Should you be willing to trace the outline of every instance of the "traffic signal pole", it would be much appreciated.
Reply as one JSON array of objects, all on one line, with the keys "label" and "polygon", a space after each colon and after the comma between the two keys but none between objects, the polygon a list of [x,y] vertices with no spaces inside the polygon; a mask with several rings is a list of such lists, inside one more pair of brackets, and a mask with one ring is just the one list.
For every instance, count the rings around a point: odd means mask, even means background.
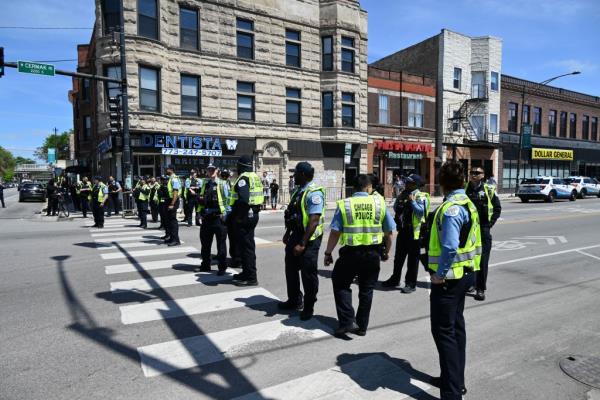
[{"label": "traffic signal pole", "polygon": [[121,75],[121,101],[123,137],[122,170],[122,177],[126,187],[130,189],[132,185],[131,166],[131,155],[129,123],[128,106],[127,76],[125,42],[125,30],[124,7],[124,0],[120,0],[120,53]]},{"label": "traffic signal pole", "polygon": [[[56,69],[55,72],[56,75],[61,75],[79,78],[94,80],[106,82],[117,83],[122,85],[123,81],[120,79],[112,78],[104,76],[74,72]],[[18,68],[18,63],[12,62],[4,62],[2,66],[13,68]]]}]

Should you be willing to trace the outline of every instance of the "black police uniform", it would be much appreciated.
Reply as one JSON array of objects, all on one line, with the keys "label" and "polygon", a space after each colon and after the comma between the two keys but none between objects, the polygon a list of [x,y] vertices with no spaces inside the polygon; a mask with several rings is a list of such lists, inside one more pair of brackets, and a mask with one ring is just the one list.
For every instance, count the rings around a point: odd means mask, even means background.
[{"label": "black police uniform", "polygon": [[[180,244],[179,233],[179,222],[177,219],[177,211],[179,207],[179,197],[175,202],[172,209],[169,208],[173,199],[172,197],[166,199],[166,213],[168,229],[168,242]],[[182,189],[180,185],[180,189],[178,189],[178,193],[182,193]],[[169,177],[170,180],[174,178]]]},{"label": "black police uniform", "polygon": [[4,198],[4,187],[2,183],[0,183],[0,201],[2,205],[2,208],[6,208]]},{"label": "black police uniform", "polygon": [[[211,271],[211,253],[213,237],[216,237],[217,247],[218,268],[220,272],[224,272],[227,268],[226,260],[227,254],[227,248],[226,244],[227,236],[227,228],[224,220],[224,216],[221,212],[219,205],[218,196],[219,185],[215,180],[207,179],[203,182],[205,188],[202,200],[204,207],[201,214],[202,222],[200,229],[201,252],[202,262],[200,271]],[[223,202],[228,201],[223,195]],[[191,215],[188,223],[191,224]]]},{"label": "black police uniform", "polygon": [[[193,215],[198,203],[197,199],[197,195],[199,192],[199,180],[196,178],[190,178],[190,187],[187,191],[187,195],[184,203],[186,208],[184,211],[185,213],[185,219],[188,226],[192,226]],[[196,194],[191,193],[190,189],[193,190]],[[196,221],[198,220],[198,216],[196,213]]]},{"label": "black police uniform", "polygon": [[[253,282],[257,280],[257,273],[254,236],[255,228],[259,221],[259,214],[261,205],[250,206],[250,183],[248,177],[242,177],[236,182],[235,189],[238,194],[238,199],[232,207],[231,216],[231,225],[233,232],[233,238],[241,261],[242,273],[234,278],[239,281]],[[245,184],[240,185],[241,181]]]},{"label": "black police uniform", "polygon": [[53,215],[57,215],[58,211],[58,200],[57,196],[59,188],[53,183],[47,185],[46,190],[46,194],[48,201],[47,216]]},{"label": "black police uniform", "polygon": [[116,181],[113,180],[112,183],[108,183],[109,196],[111,204],[111,207],[108,211],[107,217],[111,215],[111,210],[115,213],[113,214],[118,215],[120,211],[119,200],[119,194],[120,193],[116,192],[119,188]]},{"label": "black police uniform", "polygon": [[104,208],[98,200],[99,198],[100,187],[98,183],[93,187],[92,194],[92,209],[94,217],[95,226],[103,229],[104,223]]},{"label": "black police uniform", "polygon": [[491,220],[488,216],[488,203],[484,188],[484,184],[482,181],[479,186],[473,188],[471,183],[468,184],[465,192],[477,208],[479,214],[482,245],[482,253],[480,265],[480,270],[476,272],[475,289],[484,291],[487,290],[487,281],[489,260],[492,247],[492,242],[491,229],[501,215],[501,205],[499,199],[494,190],[494,195],[491,200],[493,209]]},{"label": "black police uniform", "polygon": [[150,188],[149,203],[151,216],[152,218],[152,222],[157,222],[159,213],[159,207],[158,203],[154,201],[158,188],[155,182]]},{"label": "black police uniform", "polygon": [[87,218],[87,213],[90,209],[89,198],[91,191],[88,185],[90,185],[88,181],[88,183],[81,182],[80,185],[80,192],[79,196],[81,208],[82,213],[84,218]]},{"label": "black police uniform", "polygon": [[158,189],[159,202],[158,206],[158,210],[160,218],[160,228],[164,228],[167,238],[169,235],[169,225],[167,222],[167,208],[170,203],[168,192],[167,181],[163,181]]},{"label": "black police uniform", "polygon": [[144,186],[143,185],[140,189],[140,194],[144,195],[146,198],[146,200],[139,199],[140,221],[140,227],[145,229],[146,227],[147,229],[147,218],[148,212],[149,202],[148,198],[150,193],[150,189],[148,188],[144,188]]}]

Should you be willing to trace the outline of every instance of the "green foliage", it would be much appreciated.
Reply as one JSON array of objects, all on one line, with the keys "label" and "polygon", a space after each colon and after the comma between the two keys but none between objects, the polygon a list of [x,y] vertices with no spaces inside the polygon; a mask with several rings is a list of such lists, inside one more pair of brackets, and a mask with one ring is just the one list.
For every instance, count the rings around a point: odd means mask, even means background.
[{"label": "green foliage", "polygon": [[19,156],[15,157],[15,163],[16,165],[25,164],[36,164],[36,161],[30,158],[20,157],[22,156]]},{"label": "green foliage", "polygon": [[0,146],[0,174],[5,182],[6,181],[11,180],[14,175],[15,160],[11,152],[7,150]]},{"label": "green foliage", "polygon": [[51,134],[46,138],[42,146],[37,148],[34,154],[38,159],[45,161],[47,160],[48,150],[50,148],[57,148],[57,159],[69,159],[70,155],[69,140],[70,135],[73,133],[73,129],[62,133],[57,135]]}]

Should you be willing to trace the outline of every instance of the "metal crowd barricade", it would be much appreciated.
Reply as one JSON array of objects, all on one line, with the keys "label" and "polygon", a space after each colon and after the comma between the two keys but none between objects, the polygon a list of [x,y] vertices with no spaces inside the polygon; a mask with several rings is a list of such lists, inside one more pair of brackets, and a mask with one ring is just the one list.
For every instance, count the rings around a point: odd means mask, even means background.
[{"label": "metal crowd barricade", "polygon": [[123,217],[129,216],[133,216],[137,215],[136,209],[135,206],[135,200],[134,200],[132,191],[123,191],[122,194],[122,211]]}]

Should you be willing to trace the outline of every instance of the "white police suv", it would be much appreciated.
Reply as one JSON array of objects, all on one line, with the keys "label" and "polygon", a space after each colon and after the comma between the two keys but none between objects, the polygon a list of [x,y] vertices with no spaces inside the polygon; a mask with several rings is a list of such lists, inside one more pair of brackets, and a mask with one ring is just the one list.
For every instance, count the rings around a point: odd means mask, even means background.
[{"label": "white police suv", "polygon": [[595,196],[600,197],[600,183],[595,179],[589,177],[575,176],[571,176],[565,179],[565,181],[577,190],[577,194],[579,198],[583,199],[587,196]]},{"label": "white police suv", "polygon": [[571,201],[575,201],[577,196],[577,190],[565,181],[565,179],[555,177],[543,176],[539,176],[541,177],[522,179],[517,195],[521,200],[522,202],[526,203],[530,200],[543,200],[552,203],[556,199],[568,199]]}]

